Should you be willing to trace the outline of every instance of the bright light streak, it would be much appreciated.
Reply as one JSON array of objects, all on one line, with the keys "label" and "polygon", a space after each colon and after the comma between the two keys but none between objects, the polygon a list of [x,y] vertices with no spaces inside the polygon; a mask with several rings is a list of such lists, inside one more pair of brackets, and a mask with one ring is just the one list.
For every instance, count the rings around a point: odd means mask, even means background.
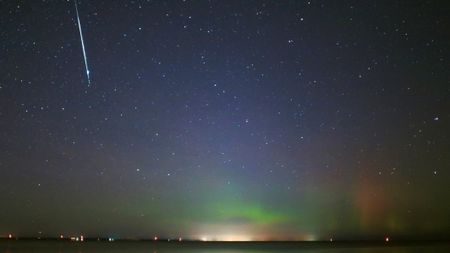
[{"label": "bright light streak", "polygon": [[89,87],[91,83],[90,78],[90,72],[88,66],[87,57],[84,42],[83,36],[80,19],[79,16],[77,0],[74,0],[76,11],[78,28],[79,30],[80,37],[82,48],[84,60],[86,74],[87,76],[88,85]]}]

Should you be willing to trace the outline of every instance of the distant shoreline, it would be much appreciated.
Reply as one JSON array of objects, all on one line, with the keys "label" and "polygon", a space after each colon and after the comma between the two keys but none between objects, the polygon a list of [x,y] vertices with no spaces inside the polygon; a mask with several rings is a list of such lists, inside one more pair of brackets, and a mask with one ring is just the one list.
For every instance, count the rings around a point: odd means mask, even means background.
[{"label": "distant shoreline", "polygon": [[437,239],[433,240],[427,239],[412,239],[394,240],[387,242],[383,240],[337,240],[333,241],[321,240],[311,241],[289,240],[246,241],[222,241],[216,240],[212,241],[192,240],[183,240],[162,238],[157,240],[151,239],[113,239],[101,237],[90,237],[84,238],[84,241],[75,241],[70,238],[44,237],[46,238],[26,237],[19,237],[15,238],[0,238],[0,242],[29,241],[46,241],[59,242],[78,243],[80,244],[88,242],[106,242],[110,243],[125,242],[143,242],[171,244],[188,244],[192,243],[205,244],[311,244],[309,245],[316,244],[358,244],[388,245],[411,244],[422,244],[445,243],[450,243],[450,239]]}]

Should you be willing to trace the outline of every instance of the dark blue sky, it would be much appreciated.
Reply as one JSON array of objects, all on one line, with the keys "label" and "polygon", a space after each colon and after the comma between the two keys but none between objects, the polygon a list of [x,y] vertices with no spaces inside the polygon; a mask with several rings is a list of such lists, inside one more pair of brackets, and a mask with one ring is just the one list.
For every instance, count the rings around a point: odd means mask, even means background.
[{"label": "dark blue sky", "polygon": [[95,236],[125,236],[149,238],[155,235],[177,237],[217,239],[283,239],[380,238],[388,234],[400,237],[448,237],[450,233],[449,211],[450,91],[449,85],[450,5],[445,1],[96,1],[79,0],[78,4],[91,80],[88,85],[73,1],[0,1],[0,204],[0,234],[35,235],[83,234]]}]

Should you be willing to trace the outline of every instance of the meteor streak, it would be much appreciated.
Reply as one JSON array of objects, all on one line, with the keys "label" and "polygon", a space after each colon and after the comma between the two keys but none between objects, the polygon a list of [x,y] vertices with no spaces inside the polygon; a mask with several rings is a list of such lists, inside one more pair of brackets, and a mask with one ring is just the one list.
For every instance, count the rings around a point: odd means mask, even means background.
[{"label": "meteor streak", "polygon": [[89,87],[91,83],[90,78],[90,72],[88,66],[87,58],[86,53],[83,36],[82,31],[81,24],[79,16],[77,0],[74,0],[76,12],[77,18],[77,22],[80,35],[80,37],[82,48],[84,60],[85,68],[88,84]]}]

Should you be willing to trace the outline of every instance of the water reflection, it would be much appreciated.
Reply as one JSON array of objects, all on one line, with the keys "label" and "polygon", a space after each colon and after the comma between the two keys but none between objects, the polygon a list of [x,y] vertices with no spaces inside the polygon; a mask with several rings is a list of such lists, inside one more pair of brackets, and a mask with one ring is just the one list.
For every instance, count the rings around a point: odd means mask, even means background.
[{"label": "water reflection", "polygon": [[322,244],[316,243],[298,244],[300,243],[204,243],[162,243],[140,242],[117,242],[113,243],[101,242],[69,243],[71,242],[42,242],[31,241],[27,242],[19,241],[11,241],[7,242],[0,242],[0,253],[47,253],[51,252],[66,253],[116,253],[120,252],[135,253],[280,253],[284,252],[291,253],[295,252],[308,253],[341,253],[345,252],[354,253],[411,253],[428,252],[445,253],[450,252],[450,244],[446,243],[422,244],[405,245],[397,244],[343,244],[335,243],[331,244],[327,243]]}]

